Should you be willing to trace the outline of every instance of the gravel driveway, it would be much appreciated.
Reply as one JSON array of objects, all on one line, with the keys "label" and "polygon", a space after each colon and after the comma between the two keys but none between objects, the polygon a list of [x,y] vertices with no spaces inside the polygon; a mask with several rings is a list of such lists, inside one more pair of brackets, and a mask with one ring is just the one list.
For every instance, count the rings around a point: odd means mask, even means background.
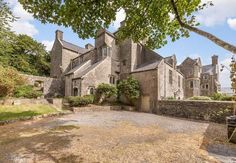
[{"label": "gravel driveway", "polygon": [[99,112],[82,112],[55,118],[48,118],[40,120],[21,122],[0,127],[0,163],[17,162],[17,163],[46,162],[70,163],[75,162],[137,162],[143,163],[154,162],[177,162],[181,163],[188,162],[236,162],[236,145],[231,144],[226,142],[226,130],[224,125],[211,123],[195,122],[182,119],[178,119],[160,116],[152,114],[121,111],[104,111]]}]

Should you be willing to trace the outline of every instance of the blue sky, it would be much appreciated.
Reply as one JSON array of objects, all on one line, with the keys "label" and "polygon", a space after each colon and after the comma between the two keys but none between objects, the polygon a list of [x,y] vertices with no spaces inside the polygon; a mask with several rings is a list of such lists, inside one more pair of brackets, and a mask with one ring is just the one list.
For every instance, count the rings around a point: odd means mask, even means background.
[{"label": "blue sky", "polygon": [[[64,32],[64,39],[78,45],[83,47],[86,43],[94,43],[94,39],[89,39],[83,40],[78,38],[77,34],[73,33],[71,29],[62,27],[52,24],[43,24],[36,20],[28,13],[24,10],[17,0],[6,0],[9,4],[14,14],[20,18],[18,21],[12,24],[12,30],[19,34],[26,34],[32,37],[38,41],[44,43],[48,50],[50,49],[53,43],[55,35],[55,30],[59,29]],[[236,0],[212,0],[215,6],[208,8],[201,12],[197,14],[197,19],[201,24],[200,28],[213,34],[226,41],[236,45]],[[202,63],[205,64],[211,64],[211,57],[214,53],[219,56],[219,62],[224,64],[229,65],[232,54],[216,45],[208,40],[198,35],[191,33],[190,38],[183,38],[173,43],[169,42],[164,48],[154,50],[163,56],[168,56],[174,54],[177,56],[178,63],[180,63],[187,57],[193,57],[191,58],[201,57]],[[223,87],[230,87],[229,71],[225,70],[220,74],[220,80]],[[117,20],[113,23],[109,29],[112,32],[116,30],[119,26],[119,22],[123,20],[125,16],[124,11],[117,12]],[[205,2],[208,0],[201,0]]]}]

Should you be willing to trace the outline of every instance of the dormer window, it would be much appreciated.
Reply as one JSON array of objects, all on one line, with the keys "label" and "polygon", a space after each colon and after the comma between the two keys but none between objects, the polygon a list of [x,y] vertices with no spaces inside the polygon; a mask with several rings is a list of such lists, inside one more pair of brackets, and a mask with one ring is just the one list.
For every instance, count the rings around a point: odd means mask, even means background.
[{"label": "dormer window", "polygon": [[110,56],[110,47],[105,46],[103,47],[102,48],[102,55],[103,57]]}]

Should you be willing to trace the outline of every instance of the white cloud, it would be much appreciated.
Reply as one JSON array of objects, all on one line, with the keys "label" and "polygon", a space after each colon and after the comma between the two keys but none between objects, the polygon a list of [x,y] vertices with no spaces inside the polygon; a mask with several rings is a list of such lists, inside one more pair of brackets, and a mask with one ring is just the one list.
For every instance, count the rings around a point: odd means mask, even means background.
[{"label": "white cloud", "polygon": [[22,5],[17,1],[15,0],[10,0],[6,2],[8,2],[10,7],[12,8],[12,13],[13,11],[14,16],[18,17],[19,19],[11,24],[12,28],[12,30],[18,34],[25,34],[32,37],[33,36],[39,33],[38,32],[38,31],[32,22],[34,20],[33,16],[23,9]]},{"label": "white cloud", "polygon": [[227,21],[228,24],[230,28],[234,29],[235,31],[236,29],[236,18],[232,19],[234,18],[229,18]]},{"label": "white cloud", "polygon": [[14,6],[12,11],[15,16],[20,17],[20,21],[24,20],[25,21],[29,20],[33,20],[33,18],[32,14],[29,13],[25,10],[24,10],[22,5],[18,2],[14,5]]},{"label": "white cloud", "polygon": [[51,51],[54,41],[43,40],[42,43],[43,44],[46,46],[46,50],[49,51]]},{"label": "white cloud", "polygon": [[16,21],[18,22],[14,22],[11,26],[13,27],[11,29],[18,34],[25,34],[32,37],[33,36],[38,33],[38,31],[33,24],[30,24],[30,23],[26,21],[27,22]]},{"label": "white cloud", "polygon": [[125,19],[126,15],[124,10],[122,9],[118,11],[116,15],[116,20],[114,21],[112,26],[116,29],[118,29],[120,26],[120,22],[121,22]]},{"label": "white cloud", "polygon": [[[212,1],[214,5],[213,7],[205,8],[204,10],[200,11],[199,15],[197,16],[197,20],[203,24],[204,25],[209,27],[225,23],[227,19],[228,18],[232,17],[236,17],[236,10],[235,8],[236,4],[236,0],[212,0]],[[204,3],[210,0],[202,0],[203,4]]]}]

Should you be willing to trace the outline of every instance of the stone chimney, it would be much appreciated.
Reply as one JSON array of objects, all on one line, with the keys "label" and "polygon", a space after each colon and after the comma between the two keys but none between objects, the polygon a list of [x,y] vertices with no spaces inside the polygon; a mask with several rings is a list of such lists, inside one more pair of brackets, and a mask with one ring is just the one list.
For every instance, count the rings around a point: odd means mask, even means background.
[{"label": "stone chimney", "polygon": [[85,45],[85,48],[89,50],[93,48],[94,48],[94,46],[88,43],[88,44]]},{"label": "stone chimney", "polygon": [[63,40],[63,32],[59,30],[56,30],[55,34],[56,32],[56,39],[61,40]]},{"label": "stone chimney", "polygon": [[213,55],[212,58],[212,65],[217,65],[218,63],[218,56],[217,55]]}]

